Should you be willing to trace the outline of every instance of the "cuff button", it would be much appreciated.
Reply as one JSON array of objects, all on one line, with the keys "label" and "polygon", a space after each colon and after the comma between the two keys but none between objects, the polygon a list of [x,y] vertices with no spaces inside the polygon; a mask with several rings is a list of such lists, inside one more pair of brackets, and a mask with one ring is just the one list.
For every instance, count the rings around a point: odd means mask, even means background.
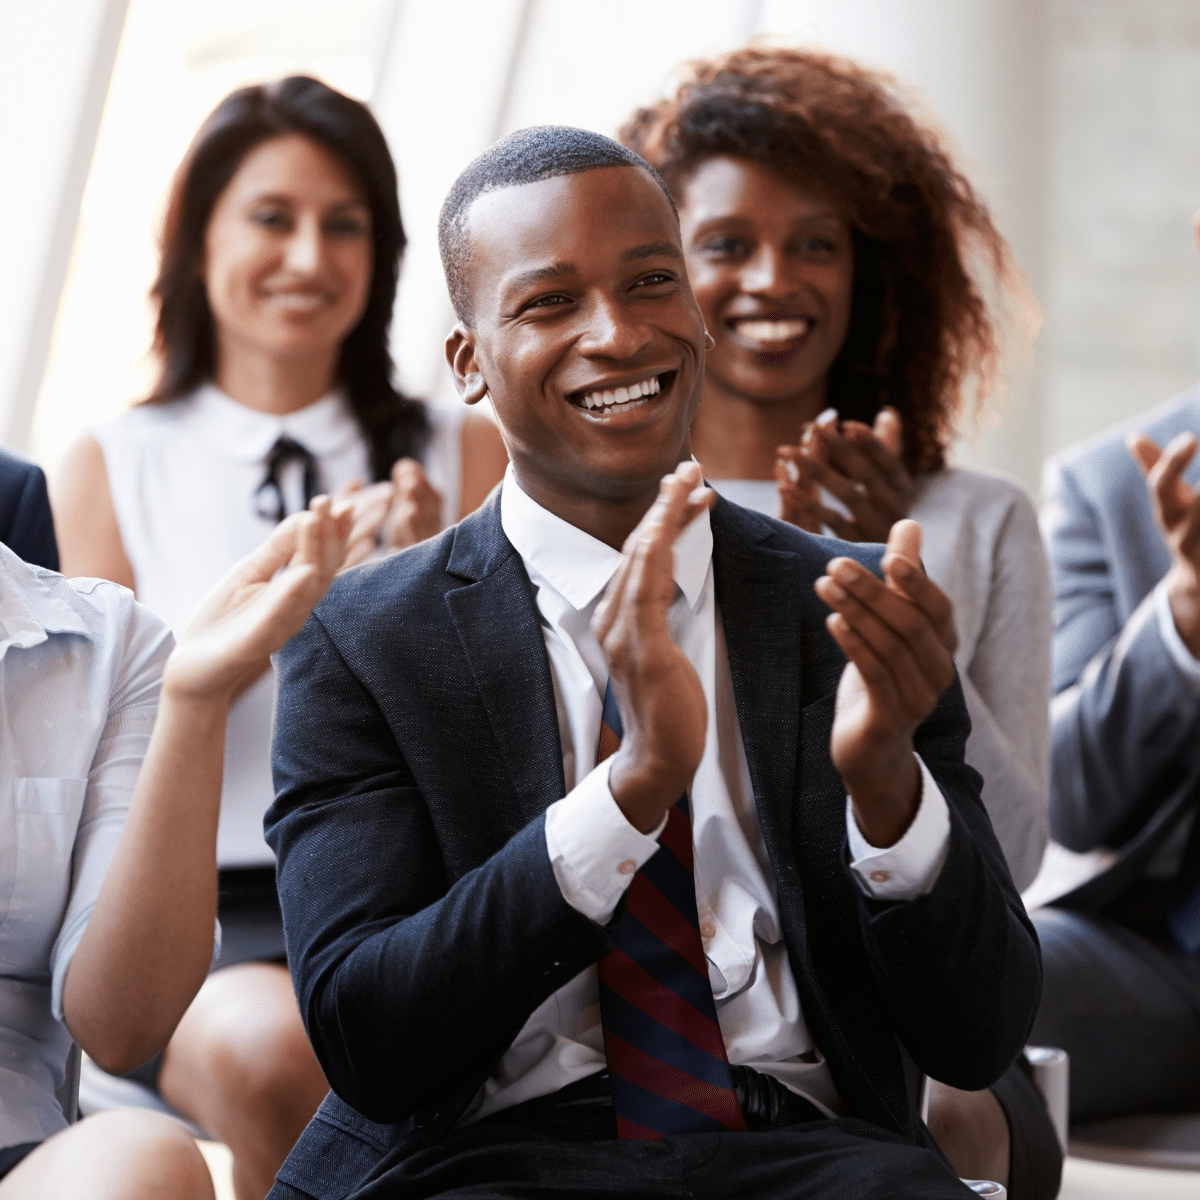
[{"label": "cuff button", "polygon": [[617,867],[617,871],[621,874],[627,876],[633,874],[637,869],[637,864],[635,860],[631,859],[627,859],[620,862]]},{"label": "cuff button", "polygon": [[873,882],[882,884],[890,881],[890,873],[884,870],[876,870],[869,873],[869,877]]}]

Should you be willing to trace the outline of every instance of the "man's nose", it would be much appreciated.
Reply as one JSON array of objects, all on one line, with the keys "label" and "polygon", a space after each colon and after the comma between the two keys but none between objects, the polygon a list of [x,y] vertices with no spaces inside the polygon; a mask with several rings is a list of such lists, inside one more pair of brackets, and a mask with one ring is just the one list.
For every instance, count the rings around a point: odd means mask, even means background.
[{"label": "man's nose", "polygon": [[648,343],[652,335],[646,324],[635,319],[625,306],[613,298],[601,296],[594,299],[588,306],[586,318],[586,329],[579,345],[583,352],[618,359],[632,358]]}]

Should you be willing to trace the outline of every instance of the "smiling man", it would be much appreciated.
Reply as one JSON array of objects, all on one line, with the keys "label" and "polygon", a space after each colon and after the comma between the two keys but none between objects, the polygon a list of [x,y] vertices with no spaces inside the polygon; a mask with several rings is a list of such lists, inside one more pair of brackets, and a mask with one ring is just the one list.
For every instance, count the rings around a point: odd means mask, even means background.
[{"label": "smiling man", "polygon": [[901,522],[887,551],[821,539],[713,498],[690,455],[689,428],[701,391],[707,335],[684,271],[676,211],[662,182],[639,157],[595,133],[546,127],[516,133],[475,160],[454,186],[441,213],[441,251],[458,318],[446,355],[465,401],[491,396],[512,464],[493,502],[436,540],[346,575],[282,659],[275,760],[278,800],[268,817],[297,992],[313,1044],[334,1090],[280,1173],[274,1197],[576,1196],[967,1196],[915,1112],[904,1060],[960,1088],[984,1088],[1020,1050],[1038,998],[1038,948],[961,754],[969,725],[954,671],[950,604],[919,568],[917,527]]}]

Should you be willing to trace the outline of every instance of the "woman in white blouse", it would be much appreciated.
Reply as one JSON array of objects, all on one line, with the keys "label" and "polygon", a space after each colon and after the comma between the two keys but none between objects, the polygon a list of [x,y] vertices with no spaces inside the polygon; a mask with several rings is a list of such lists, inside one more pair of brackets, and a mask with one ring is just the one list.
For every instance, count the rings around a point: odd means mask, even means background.
[{"label": "woman in white blouse", "polygon": [[68,1127],[56,1098],[72,1038],[97,1062],[121,1072],[161,1050],[204,979],[213,954],[217,891],[213,857],[219,807],[225,724],[233,699],[304,621],[344,558],[351,513],[332,519],[328,499],[317,499],[311,512],[290,517],[261,549],[218,583],[175,648],[169,629],[125,589],[98,579],[72,580],[25,563],[0,546],[0,769],[0,914],[0,1200],[124,1200],[129,1197],[212,1200],[211,1180],[195,1144],[179,1125],[154,1113],[108,1112]]},{"label": "woman in white blouse", "polygon": [[[994,376],[999,351],[992,319],[968,269],[974,263],[1019,297],[1020,276],[982,201],[954,167],[935,133],[917,123],[894,98],[888,80],[846,61],[800,51],[752,47],[692,65],[674,95],[632,117],[620,136],[662,173],[678,204],[688,274],[715,345],[707,354],[704,395],[692,429],[692,447],[713,487],[731,500],[806,528],[851,540],[885,542],[892,523],[906,515],[921,524],[924,560],[930,576],[953,600],[959,638],[956,664],[973,725],[965,757],[984,777],[982,797],[1018,888],[1033,882],[1048,838],[1048,724],[1051,591],[1033,505],[1018,484],[946,465],[955,425]],[[1014,1074],[1017,1099],[998,1084],[996,1093],[1008,1108],[1031,1099],[1039,1134],[1048,1139],[1044,1178],[1017,1180],[1013,1200],[1056,1193],[1059,1155],[1040,1103]],[[963,1155],[959,1174],[994,1179],[1007,1176],[1007,1150],[991,1161]],[[1008,1134],[997,1106],[980,1099],[989,1146],[1003,1149]],[[938,1131],[954,1162],[956,1149],[944,1123]],[[957,1105],[948,1088],[938,1098]]]},{"label": "woman in white blouse", "polygon": [[[484,418],[452,420],[400,395],[392,385],[387,337],[404,242],[393,164],[380,129],[365,107],[312,79],[293,77],[269,86],[242,88],[220,104],[198,133],[172,187],[157,283],[159,380],[148,402],[83,438],[60,474],[54,497],[64,573],[116,579],[177,630],[213,581],[317,491],[353,496],[357,517],[348,561],[416,542],[477,505],[502,474],[506,456],[494,426]],[[276,681],[270,670],[249,687],[230,714],[217,858],[221,876],[222,955],[163,1057],[141,1073],[174,1107],[232,1148],[238,1200],[259,1199],[327,1089],[305,1036],[287,972],[271,855],[262,835],[262,816],[271,802],[270,739]]]}]

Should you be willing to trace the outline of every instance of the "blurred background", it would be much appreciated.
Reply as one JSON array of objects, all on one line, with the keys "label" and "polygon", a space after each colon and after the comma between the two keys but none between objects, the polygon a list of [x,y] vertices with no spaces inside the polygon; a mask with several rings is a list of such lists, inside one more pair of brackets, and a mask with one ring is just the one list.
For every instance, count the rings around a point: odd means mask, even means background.
[{"label": "blurred background", "polygon": [[199,123],[221,97],[243,83],[305,71],[369,103],[385,129],[400,171],[402,209],[410,242],[394,324],[394,352],[404,388],[437,403],[454,403],[440,348],[452,319],[434,243],[437,210],[454,176],[482,148],[511,129],[543,122],[578,124],[611,134],[635,106],[659,96],[678,62],[738,45],[758,34],[844,53],[893,72],[914,104],[939,119],[969,176],[987,197],[1042,305],[1043,324],[1031,355],[1022,355],[975,442],[959,445],[958,460],[1008,471],[1034,491],[1044,455],[1188,387],[1200,374],[1200,258],[1193,245],[1189,218],[1200,201],[1200,6],[1197,0],[340,0],[0,0],[0,262],[0,441],[51,468],[79,431],[120,411],[147,389],[152,311],[147,300],[163,198],[170,176]]}]

